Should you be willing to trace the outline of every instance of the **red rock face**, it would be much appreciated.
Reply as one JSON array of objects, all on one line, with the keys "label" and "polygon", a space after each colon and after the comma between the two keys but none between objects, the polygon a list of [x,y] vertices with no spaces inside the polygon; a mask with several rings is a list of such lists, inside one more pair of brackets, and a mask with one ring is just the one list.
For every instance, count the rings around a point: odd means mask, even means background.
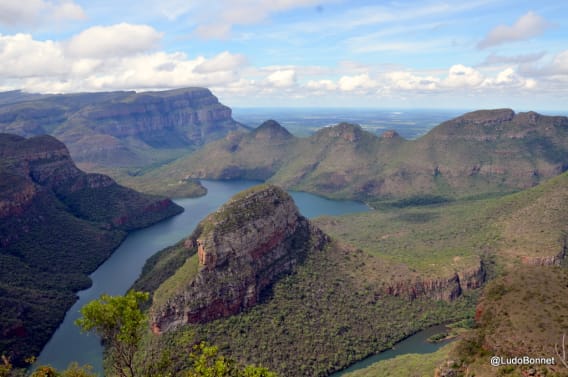
[{"label": "red rock face", "polygon": [[397,281],[393,283],[385,288],[385,293],[389,295],[398,296],[404,296],[413,299],[421,297],[427,297],[439,300],[451,301],[459,297],[463,292],[481,287],[485,280],[485,271],[481,262],[478,267],[464,271],[460,271],[447,278],[429,279],[424,279],[416,281]]},{"label": "red rock face", "polygon": [[521,263],[526,265],[539,266],[560,266],[562,262],[566,257],[566,253],[567,251],[565,246],[562,251],[558,255],[544,256],[521,256]]},{"label": "red rock face", "polygon": [[300,215],[291,197],[279,188],[272,186],[266,186],[262,189],[255,189],[242,197],[232,201],[202,222],[208,230],[197,236],[195,241],[185,241],[189,245],[196,245],[199,262],[199,273],[189,286],[180,288],[179,292],[162,307],[153,309],[151,315],[153,332],[161,332],[185,323],[201,323],[236,314],[258,303],[263,290],[275,282],[280,276],[290,273],[309,251],[323,249],[329,240],[320,230],[314,227]]}]

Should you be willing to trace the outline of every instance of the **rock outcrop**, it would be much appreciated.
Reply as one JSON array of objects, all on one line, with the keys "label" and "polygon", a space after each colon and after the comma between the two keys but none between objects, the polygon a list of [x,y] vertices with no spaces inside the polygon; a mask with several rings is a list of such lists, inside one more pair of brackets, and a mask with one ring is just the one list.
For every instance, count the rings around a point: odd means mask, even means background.
[{"label": "rock outcrop", "polygon": [[328,237],[300,214],[291,197],[283,190],[275,186],[262,185],[239,194],[217,211],[201,222],[194,234],[186,241],[186,245],[197,249],[199,264],[198,273],[188,286],[179,287],[178,291],[160,307],[154,307],[151,312],[152,330],[157,333],[165,331],[185,323],[201,323],[236,314],[257,304],[261,299],[263,291],[276,281],[280,276],[291,273],[297,264],[303,260],[307,253],[317,250],[322,250],[329,241]]},{"label": "rock outcrop", "polygon": [[456,272],[455,274],[446,278],[422,278],[406,281],[391,281],[384,290],[387,295],[407,297],[411,299],[426,297],[438,300],[451,301],[461,296],[463,292],[481,287],[485,281],[486,272],[481,261],[476,267]]},{"label": "rock outcrop", "polygon": [[557,255],[541,256],[521,256],[521,263],[526,265],[537,266],[560,266],[565,259],[568,251],[568,247],[564,244],[563,248]]},{"label": "rock outcrop", "polygon": [[[12,134],[0,134],[0,158],[3,162],[0,171],[3,181],[0,188],[0,219],[16,215],[25,216],[25,211],[37,194],[50,195],[67,205],[74,215],[85,219],[105,222],[123,229],[132,229],[146,226],[180,212],[181,208],[173,203],[170,199],[141,194],[133,190],[120,186],[108,176],[100,174],[87,174],[76,167],[66,146],[52,136],[44,135],[27,139]],[[139,221],[141,217],[151,213],[151,219]],[[99,203],[89,203],[96,198],[100,198]],[[116,222],[116,218],[131,219]],[[97,214],[92,213],[91,209],[96,210]],[[14,238],[7,234],[8,238]]]}]

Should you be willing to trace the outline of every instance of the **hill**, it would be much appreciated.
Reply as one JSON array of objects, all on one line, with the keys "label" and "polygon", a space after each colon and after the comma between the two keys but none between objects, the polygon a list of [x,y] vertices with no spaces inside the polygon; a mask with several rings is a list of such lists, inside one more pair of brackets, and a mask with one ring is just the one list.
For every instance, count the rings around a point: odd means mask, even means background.
[{"label": "hill", "polygon": [[75,166],[65,145],[53,137],[45,135],[29,138],[8,134],[0,134],[0,335],[0,354],[9,354],[17,364],[30,355],[37,355],[75,300],[75,293],[91,284],[88,275],[106,259],[125,237],[127,231],[147,226],[178,213],[183,210],[169,199],[142,194],[118,185],[108,176],[84,173]]},{"label": "hill", "polygon": [[[152,292],[151,320],[152,334],[148,334],[142,354],[158,357],[162,352],[173,363],[168,370],[173,373],[186,367],[187,359],[183,354],[188,345],[203,340],[219,345],[221,350],[242,362],[264,365],[284,376],[324,376],[368,355],[392,346],[394,342],[430,325],[473,316],[475,290],[483,281],[485,275],[478,259],[456,266],[457,270],[445,275],[447,271],[411,281],[405,276],[394,282],[388,272],[392,266],[388,261],[330,238],[300,216],[289,195],[276,187],[261,185],[237,195],[219,210],[205,219],[189,237],[155,255],[148,262],[134,289]],[[409,276],[418,276],[407,269]]]},{"label": "hill", "polygon": [[317,193],[329,197],[376,201],[407,199],[427,201],[437,196],[446,199],[515,191],[531,187],[546,179],[561,173],[568,168],[568,118],[545,116],[532,112],[515,114],[511,109],[475,111],[441,124],[417,140],[406,140],[390,130],[379,137],[365,131],[356,125],[344,123],[322,129],[306,139],[290,136],[278,123],[270,122],[270,128],[279,132],[266,133],[267,124],[252,132],[232,134],[221,140],[211,143],[189,156],[180,159],[157,170],[159,176],[173,181],[185,178],[227,179],[244,178],[262,179],[286,188]]},{"label": "hill", "polygon": [[[566,375],[558,361],[556,367],[514,366],[491,367],[488,359],[494,355],[506,357],[524,356],[537,357],[558,357],[553,347],[561,345],[562,335],[568,331],[567,310],[564,298],[568,294],[566,261],[568,229],[568,173],[564,173],[530,189],[500,198],[393,209],[385,209],[368,214],[344,217],[337,219],[321,219],[315,222],[324,231],[360,247],[372,254],[407,264],[414,270],[432,275],[434,264],[448,267],[455,262],[448,253],[478,252],[482,257],[490,279],[478,303],[475,316],[477,328],[471,331],[448,352],[430,356],[416,356],[418,363],[423,364],[436,360],[439,371],[437,375],[472,376],[530,375],[526,372],[532,368],[541,375]],[[390,369],[392,376],[405,376],[406,358],[383,362],[352,375],[381,375]],[[413,214],[415,220],[425,220],[404,225],[403,219],[413,219],[408,214]],[[423,374],[433,375],[433,368]]]}]

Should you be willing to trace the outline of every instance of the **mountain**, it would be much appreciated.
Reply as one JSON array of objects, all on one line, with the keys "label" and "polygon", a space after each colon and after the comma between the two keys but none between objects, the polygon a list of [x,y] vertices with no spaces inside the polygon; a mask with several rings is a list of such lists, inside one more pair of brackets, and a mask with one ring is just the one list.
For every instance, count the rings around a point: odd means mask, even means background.
[{"label": "mountain", "polygon": [[115,167],[120,166],[140,166],[167,161],[203,144],[222,137],[230,131],[244,128],[231,118],[231,109],[219,103],[218,99],[206,88],[185,88],[158,92],[113,92],[34,96],[19,92],[0,93],[0,132],[8,132],[27,137],[46,134],[55,136],[67,145],[75,162],[91,166]]},{"label": "mountain", "polygon": [[[290,189],[313,192],[329,197],[357,199],[366,201],[411,199],[429,200],[433,197],[453,198],[500,192],[508,192],[531,187],[568,169],[568,118],[541,115],[533,112],[515,114],[511,109],[474,111],[441,124],[417,140],[404,140],[396,132],[388,131],[379,137],[365,131],[359,126],[346,123],[324,128],[307,138],[297,138],[286,133],[280,125],[270,121],[270,128],[279,132],[267,133],[265,124],[253,132],[228,135],[225,139],[211,143],[194,153],[159,169],[162,176],[217,179],[251,178],[264,180]],[[269,135],[260,138],[259,133]]]},{"label": "mountain", "polygon": [[0,134],[0,312],[0,354],[12,355],[17,364],[30,355],[37,355],[76,298],[74,293],[91,285],[88,275],[105,260],[122,241],[129,230],[144,227],[181,212],[182,208],[165,198],[141,194],[121,186],[105,175],[84,173],[75,166],[65,145],[53,137],[45,135],[28,138],[10,134]]},{"label": "mountain", "polygon": [[[165,331],[185,323],[202,323],[237,314],[257,304],[263,292],[283,275],[291,273],[304,258],[306,253],[321,251],[329,241],[327,237],[300,215],[291,197],[281,189],[274,186],[260,186],[243,192],[202,221],[190,238],[186,240],[185,245],[195,249],[192,264],[193,274],[183,266],[155,292],[151,320],[154,332]],[[177,287],[172,286],[172,281],[176,281]]]},{"label": "mountain", "polygon": [[309,375],[322,376],[347,366],[356,360],[389,347],[395,339],[401,339],[423,328],[440,322],[463,319],[472,310],[476,289],[483,283],[484,273],[477,258],[477,268],[460,270],[446,277],[444,269],[440,279],[430,276],[414,281],[402,276],[395,292],[389,284],[394,265],[388,261],[332,239],[300,215],[291,197],[280,188],[270,185],[260,185],[236,195],[227,203],[200,223],[193,234],[177,244],[158,253],[147,262],[141,277],[134,285],[134,289],[152,292],[152,303],[149,312],[152,332],[141,352],[159,358],[160,352],[171,360],[171,372],[185,368],[187,361],[185,340],[190,345],[204,340],[220,346],[225,353],[237,358],[239,362],[265,365],[283,376]]}]

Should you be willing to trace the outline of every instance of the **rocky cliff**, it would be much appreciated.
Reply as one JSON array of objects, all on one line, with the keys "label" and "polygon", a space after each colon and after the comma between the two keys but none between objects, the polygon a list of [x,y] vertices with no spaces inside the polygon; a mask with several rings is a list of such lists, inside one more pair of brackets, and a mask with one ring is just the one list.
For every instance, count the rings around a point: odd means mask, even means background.
[{"label": "rocky cliff", "polygon": [[151,320],[153,331],[157,333],[165,331],[185,323],[201,323],[236,314],[258,303],[264,290],[273,284],[280,276],[291,273],[305,257],[306,253],[323,249],[330,239],[300,214],[291,197],[279,187],[262,185],[239,194],[217,211],[201,222],[196,231],[186,243],[187,247],[196,247],[198,256],[198,272],[189,285],[179,287],[163,305],[152,307]]},{"label": "rocky cliff", "polygon": [[29,138],[7,134],[0,134],[0,308],[2,315],[0,319],[0,354],[9,355],[18,366],[26,356],[37,355],[74,301],[76,292],[90,285],[89,274],[108,257],[124,238],[128,230],[143,227],[179,213],[182,209],[167,198],[145,195],[121,186],[105,175],[84,173],[75,166],[65,145],[51,136],[46,135]]},{"label": "rocky cliff", "polygon": [[486,272],[481,261],[478,266],[457,272],[449,277],[443,278],[418,278],[406,281],[398,280],[387,282],[384,292],[389,295],[407,297],[411,299],[426,297],[438,300],[451,301],[457,298],[467,291],[481,287],[485,283]]},{"label": "rocky cliff", "polygon": [[[91,93],[33,97],[28,100],[15,103],[0,104],[0,132],[8,132],[26,136],[45,134],[52,134],[67,144],[75,161],[107,166],[125,166],[138,165],[172,157],[175,153],[166,154],[166,150],[195,147],[224,136],[230,131],[243,128],[231,118],[231,109],[219,103],[218,99],[206,88],[185,88],[171,91],[138,93],[130,92]],[[154,150],[162,150],[160,158],[156,157]]]}]

